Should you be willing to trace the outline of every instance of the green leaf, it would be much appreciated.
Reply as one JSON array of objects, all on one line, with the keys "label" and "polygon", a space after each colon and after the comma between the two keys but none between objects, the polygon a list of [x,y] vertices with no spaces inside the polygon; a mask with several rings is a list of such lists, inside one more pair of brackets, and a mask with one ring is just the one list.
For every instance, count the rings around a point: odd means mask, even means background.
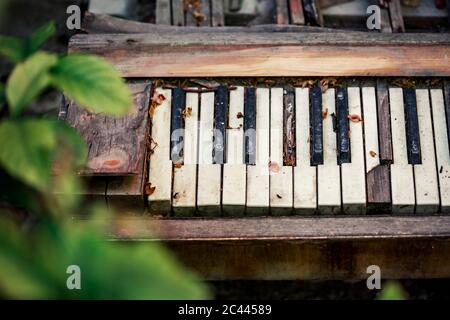
[{"label": "green leaf", "polygon": [[132,104],[131,93],[123,80],[115,69],[103,59],[93,56],[74,54],[62,58],[59,62],[52,70],[52,78],[54,86],[60,89],[68,96],[81,105],[90,109],[95,112],[116,115],[122,115],[127,113]]},{"label": "green leaf", "polygon": [[64,123],[56,120],[34,119],[27,119],[25,120],[8,120],[0,123],[0,161],[0,165],[6,169],[9,174],[40,191],[44,192],[49,190],[51,178],[51,169],[57,153],[63,151],[64,161],[70,164],[70,166],[83,164],[86,158],[87,151],[84,141],[74,130]]},{"label": "green leaf", "polygon": [[57,63],[58,59],[56,55],[46,53],[42,52],[38,52],[30,57],[25,62],[18,64],[8,80],[6,90],[6,94],[10,111],[12,116],[16,116],[22,112],[24,108],[30,104],[50,85],[51,79],[48,71]]},{"label": "green leaf", "polygon": [[6,100],[6,96],[5,87],[3,83],[0,83],[0,107]]},{"label": "green leaf", "polygon": [[51,37],[55,34],[56,30],[56,26],[54,22],[55,21],[51,21],[41,27],[32,34],[27,40],[27,55],[29,55],[33,54]]},{"label": "green leaf", "polygon": [[25,52],[26,50],[26,40],[18,38],[5,36],[0,36],[0,55],[2,55],[14,63],[18,63],[24,60],[26,56]]}]

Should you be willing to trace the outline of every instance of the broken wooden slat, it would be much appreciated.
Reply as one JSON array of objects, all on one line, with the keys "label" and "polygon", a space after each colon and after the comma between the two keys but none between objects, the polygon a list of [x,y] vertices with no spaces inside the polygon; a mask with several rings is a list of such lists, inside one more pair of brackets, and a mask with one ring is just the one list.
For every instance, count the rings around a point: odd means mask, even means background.
[{"label": "broken wooden slat", "polygon": [[325,32],[336,31],[333,29],[299,25],[277,25],[273,24],[255,25],[247,27],[237,26],[226,26],[221,28],[209,27],[203,27],[200,29],[195,26],[185,26],[187,27],[178,26],[160,25],[126,20],[103,14],[95,14],[90,12],[86,12],[82,24],[82,29],[89,34],[115,34],[119,33],[126,34],[141,33],[161,35],[161,34],[186,33],[196,32],[201,33],[214,31],[215,33],[224,32],[254,33],[267,32]]},{"label": "broken wooden slat", "polygon": [[379,150],[380,160],[382,164],[387,164],[392,163],[393,159],[392,150],[392,144],[391,127],[390,116],[389,99],[387,83],[384,79],[377,79],[377,101],[378,105],[377,110],[378,120],[379,144]]},{"label": "broken wooden slat", "polygon": [[78,106],[74,101],[70,102],[66,120],[72,127],[74,127],[83,138],[89,147],[87,163],[87,168],[79,173],[86,175],[94,174],[99,175],[119,175],[142,174],[143,164],[145,158],[148,118],[148,106],[150,98],[151,84],[143,80],[135,83],[130,83],[129,87],[134,97],[134,102],[133,107],[129,114],[123,117],[118,118],[101,114],[96,114]]},{"label": "broken wooden slat", "polygon": [[212,20],[211,23],[212,27],[224,26],[225,24],[224,9],[224,0],[211,0],[212,12],[211,16]]},{"label": "broken wooden slat", "polygon": [[280,25],[289,24],[289,20],[288,5],[287,0],[276,0],[276,23]]},{"label": "broken wooden slat", "polygon": [[389,10],[391,21],[392,31],[395,32],[405,32],[405,28],[404,23],[402,11],[400,0],[391,0],[389,3]]},{"label": "broken wooden slat", "polygon": [[305,19],[303,9],[303,5],[302,0],[289,0],[289,6],[290,18],[291,24],[300,25],[304,25],[305,23]]},{"label": "broken wooden slat", "polygon": [[170,0],[157,0],[156,3],[156,24],[169,25],[171,25],[171,10],[170,12],[171,5]]},{"label": "broken wooden slat", "polygon": [[450,34],[441,34],[437,37],[429,35],[385,34],[371,33],[362,35],[357,33],[350,37],[343,33],[294,34],[290,33],[271,34],[261,33],[251,35],[230,33],[204,34],[200,39],[194,33],[181,35],[147,36],[142,34],[126,35],[78,35],[72,38],[70,45],[70,52],[79,52],[96,54],[102,56],[112,63],[124,77],[143,77],[222,76],[392,76],[450,76],[450,64],[445,62],[450,59]]}]

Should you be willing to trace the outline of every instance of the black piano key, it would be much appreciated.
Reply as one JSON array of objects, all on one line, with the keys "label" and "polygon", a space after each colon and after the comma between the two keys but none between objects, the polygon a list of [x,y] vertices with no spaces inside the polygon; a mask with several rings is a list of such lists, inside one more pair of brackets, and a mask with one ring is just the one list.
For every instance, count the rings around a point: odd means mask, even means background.
[{"label": "black piano key", "polygon": [[255,165],[256,155],[256,88],[252,87],[246,87],[244,95],[245,95],[244,106],[244,146],[245,160],[245,164],[251,165]]},{"label": "black piano key", "polygon": [[306,24],[313,26],[321,26],[321,21],[316,0],[303,0],[303,6]]},{"label": "black piano key", "polygon": [[285,166],[295,166],[296,162],[296,135],[295,112],[295,90],[293,87],[289,87],[284,90],[283,105],[284,103],[283,114],[283,162]]},{"label": "black piano key", "polygon": [[[447,135],[449,146],[449,151],[450,149],[450,81],[446,81],[444,84],[444,93],[445,109],[446,115],[447,131]],[[450,13],[450,9],[449,7],[449,11]],[[450,2],[449,5],[450,7]]]},{"label": "black piano key", "polygon": [[322,92],[320,86],[315,86],[310,89],[310,149],[311,165],[315,166],[323,164],[323,129],[322,106]]},{"label": "black piano key", "polygon": [[185,108],[186,100],[186,93],[182,88],[178,87],[172,90],[172,99],[171,122],[171,126],[170,159],[175,163],[179,163],[183,161],[183,117],[182,115]]},{"label": "black piano key", "polygon": [[421,164],[421,156],[420,145],[419,130],[417,110],[416,94],[415,89],[411,88],[404,88],[403,91],[405,112],[406,130],[407,149],[408,155],[408,160],[409,164]]},{"label": "black piano key", "polygon": [[337,146],[337,152],[338,164],[346,163],[350,163],[351,159],[350,148],[349,123],[348,114],[348,97],[346,88],[336,88],[336,112]]},{"label": "black piano key", "polygon": [[229,94],[227,86],[221,85],[217,88],[215,95],[214,123],[213,155],[213,164],[221,164],[225,163],[226,147],[226,130],[227,124],[228,106]]}]

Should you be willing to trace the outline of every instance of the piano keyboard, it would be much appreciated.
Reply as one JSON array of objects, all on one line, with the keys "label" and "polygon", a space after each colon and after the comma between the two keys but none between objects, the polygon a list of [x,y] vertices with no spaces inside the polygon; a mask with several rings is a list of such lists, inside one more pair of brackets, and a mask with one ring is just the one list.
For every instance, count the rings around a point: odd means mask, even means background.
[{"label": "piano keyboard", "polygon": [[358,214],[391,212],[395,214],[450,213],[450,92],[440,89],[418,89],[390,87],[380,81],[376,86],[328,88],[325,92],[317,85],[310,88],[284,87],[229,87],[222,85],[207,92],[177,88],[155,88],[166,99],[153,110],[151,134],[152,146],[149,161],[149,184],[152,191],[148,198],[150,211],[178,216],[216,216],[316,214]]}]

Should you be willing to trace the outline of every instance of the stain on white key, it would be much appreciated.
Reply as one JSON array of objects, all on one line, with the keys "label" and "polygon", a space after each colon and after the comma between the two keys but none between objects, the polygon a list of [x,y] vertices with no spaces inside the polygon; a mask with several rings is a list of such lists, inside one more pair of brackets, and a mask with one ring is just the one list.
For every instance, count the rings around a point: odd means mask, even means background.
[{"label": "stain on white key", "polygon": [[403,99],[403,92],[401,88],[390,88],[389,90],[391,113],[391,118],[393,153],[394,161],[391,167],[392,206],[393,213],[401,214],[414,212],[415,198],[413,172],[413,168],[408,162],[406,136],[406,129],[404,108]]},{"label": "stain on white key", "polygon": [[320,214],[335,214],[340,212],[341,206],[340,168],[337,163],[336,142],[336,134],[333,129],[333,118],[331,115],[335,113],[335,89],[329,89],[322,95],[322,109],[326,116],[323,120],[323,146],[324,164],[318,166],[318,209]]},{"label": "stain on white key", "polygon": [[172,162],[170,159],[170,138],[171,134],[170,130],[171,106],[171,90],[164,90],[158,87],[155,91],[162,94],[166,98],[161,105],[156,108],[153,115],[151,133],[152,141],[156,146],[150,156],[149,173],[149,180],[150,186],[155,189],[152,194],[148,196],[149,204],[149,208],[152,213],[159,214],[166,214],[170,213],[172,196],[171,192],[172,182]]},{"label": "stain on white key", "polygon": [[417,107],[422,164],[418,165],[414,165],[414,171],[416,198],[416,213],[436,213],[439,209],[439,200],[438,179],[436,171],[436,165],[433,130],[432,126],[431,111],[429,97],[429,91],[425,88],[416,90]]},{"label": "stain on white key", "polygon": [[[349,126],[350,129],[351,163],[344,163],[341,165],[342,185],[342,191],[343,211],[347,214],[365,214],[366,208],[366,190],[364,156],[363,125],[363,122],[350,121]],[[362,119],[360,92],[359,87],[350,87],[348,90],[348,105],[349,115],[353,118],[358,118]]]},{"label": "stain on white key", "polygon": [[450,213],[450,153],[447,134],[447,127],[445,115],[445,108],[443,91],[439,89],[431,89],[431,99],[434,130],[434,139],[436,147],[437,167],[437,171],[439,179],[441,206],[442,213]]},{"label": "stain on white key", "polygon": [[292,166],[283,166],[283,110],[284,106],[283,95],[283,88],[271,88],[270,125],[271,127],[270,134],[270,206],[272,215],[277,215],[288,214],[292,211],[293,205],[293,201]]},{"label": "stain on white key", "polygon": [[226,162],[223,167],[223,185],[222,206],[224,214],[229,215],[243,215],[245,211],[246,191],[246,166],[244,163],[243,143],[244,139],[243,117],[244,111],[244,87],[238,87],[230,92],[229,119],[227,133],[227,151]]},{"label": "stain on white key", "polygon": [[183,146],[184,156],[184,166],[174,166],[173,189],[173,198],[172,202],[174,214],[178,216],[191,216],[195,213],[196,207],[196,188],[195,184],[197,176],[198,137],[198,128],[199,94],[195,93],[186,93],[186,109],[191,111],[185,113],[184,148]]}]

